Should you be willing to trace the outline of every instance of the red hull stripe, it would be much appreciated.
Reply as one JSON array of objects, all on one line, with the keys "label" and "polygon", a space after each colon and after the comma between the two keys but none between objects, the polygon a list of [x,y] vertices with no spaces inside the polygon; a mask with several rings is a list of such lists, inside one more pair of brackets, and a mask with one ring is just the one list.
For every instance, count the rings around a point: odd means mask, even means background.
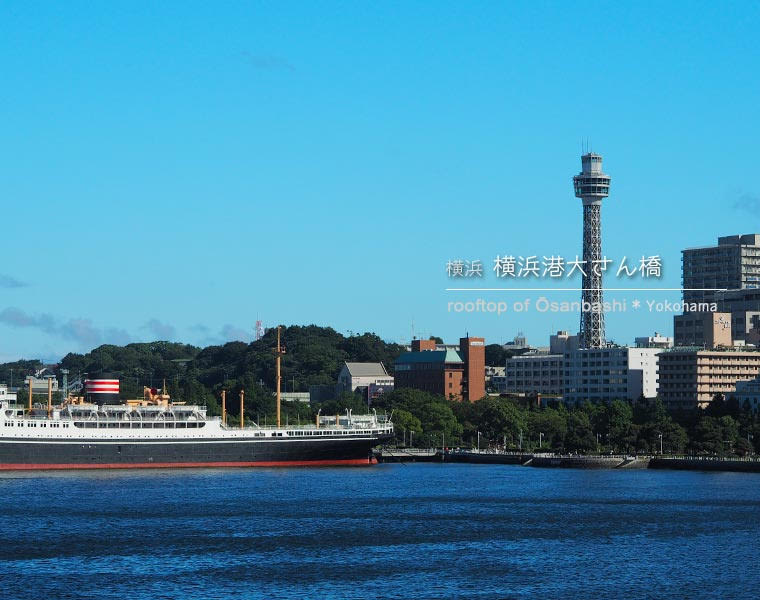
[{"label": "red hull stripe", "polygon": [[364,459],[345,459],[289,461],[217,462],[180,462],[174,463],[170,462],[128,463],[102,463],[96,464],[60,463],[38,464],[8,463],[0,464],[0,471],[17,470],[45,470],[106,469],[157,468],[194,468],[245,467],[291,467],[314,466],[356,466],[376,464],[376,459],[362,458]]}]

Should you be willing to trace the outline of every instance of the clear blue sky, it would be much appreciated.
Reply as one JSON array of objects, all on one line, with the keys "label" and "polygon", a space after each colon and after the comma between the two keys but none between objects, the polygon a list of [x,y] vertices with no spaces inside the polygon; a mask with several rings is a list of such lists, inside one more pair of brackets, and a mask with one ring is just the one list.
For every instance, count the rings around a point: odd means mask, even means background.
[{"label": "clear blue sky", "polygon": [[[374,331],[386,339],[409,339],[412,320],[417,334],[455,339],[466,331],[504,342],[521,329],[537,345],[554,329],[578,330],[578,314],[456,315],[447,313],[445,261],[454,258],[482,258],[490,274],[479,285],[497,285],[489,270],[495,254],[577,254],[581,248],[581,205],[573,196],[571,178],[580,168],[581,140],[589,137],[614,180],[603,210],[603,239],[607,256],[661,254],[665,266],[661,286],[680,287],[680,249],[714,243],[716,236],[760,231],[760,113],[760,6],[756,3],[438,2],[51,3],[7,2],[1,6],[0,172],[3,260],[0,264],[0,358],[54,358],[102,343],[163,338],[202,344],[250,337],[257,315],[267,325],[317,323],[345,331]],[[672,332],[672,314],[608,314],[608,337],[624,343],[654,330]],[[656,296],[678,301],[678,292]]]}]

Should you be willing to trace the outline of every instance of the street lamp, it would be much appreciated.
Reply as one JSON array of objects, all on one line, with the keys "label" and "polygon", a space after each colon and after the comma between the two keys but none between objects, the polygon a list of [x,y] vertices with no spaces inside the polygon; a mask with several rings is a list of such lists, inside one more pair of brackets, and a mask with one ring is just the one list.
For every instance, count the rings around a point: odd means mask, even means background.
[{"label": "street lamp", "polygon": [[660,447],[660,455],[664,454],[663,453],[663,434],[661,433],[659,433]]},{"label": "street lamp", "polygon": [[543,432],[539,432],[539,449],[543,448],[542,447],[542,444]]},{"label": "street lamp", "polygon": [[477,431],[477,450],[479,453],[480,449],[480,433],[481,432]]}]

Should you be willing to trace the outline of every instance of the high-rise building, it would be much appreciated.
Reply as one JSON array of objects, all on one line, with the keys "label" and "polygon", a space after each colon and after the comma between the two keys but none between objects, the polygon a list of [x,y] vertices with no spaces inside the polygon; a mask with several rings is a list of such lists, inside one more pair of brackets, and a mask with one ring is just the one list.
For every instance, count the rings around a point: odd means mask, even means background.
[{"label": "high-rise building", "polygon": [[712,290],[735,290],[760,287],[760,233],[719,237],[717,246],[710,246],[686,249],[682,251],[682,279],[684,291],[683,298],[685,302],[711,302],[720,300],[720,293]]},{"label": "high-rise building", "polygon": [[[718,245],[686,249],[682,251],[682,267],[683,299],[685,303],[697,303],[700,307],[706,304],[715,304],[696,312],[687,312],[674,316],[674,337],[676,346],[696,345],[708,348],[736,344],[758,344],[760,340],[760,233],[718,237]],[[716,327],[720,328],[720,335],[713,335]]]},{"label": "high-rise building", "polygon": [[581,312],[580,333],[580,346],[586,348],[601,348],[605,341],[602,282],[601,203],[608,196],[611,177],[602,172],[602,157],[595,153],[582,154],[582,172],[573,177],[575,196],[582,199],[583,209],[583,248],[584,274],[582,280],[582,303],[584,308]]},{"label": "high-rise building", "polygon": [[738,382],[751,380],[757,377],[760,372],[760,352],[756,350],[687,348],[683,347],[663,351],[659,356],[659,394],[666,406],[672,409],[706,408],[717,394],[727,395],[736,391]]}]

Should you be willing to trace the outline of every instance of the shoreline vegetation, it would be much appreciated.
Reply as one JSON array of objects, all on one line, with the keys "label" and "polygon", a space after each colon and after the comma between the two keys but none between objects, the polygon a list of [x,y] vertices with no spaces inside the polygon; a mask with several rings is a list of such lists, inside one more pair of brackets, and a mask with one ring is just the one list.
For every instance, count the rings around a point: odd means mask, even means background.
[{"label": "shoreline vegetation", "polygon": [[[760,419],[747,408],[717,395],[708,408],[669,413],[659,399],[602,403],[585,402],[572,408],[554,400],[541,407],[534,396],[489,395],[473,403],[457,402],[419,390],[402,388],[386,393],[368,404],[361,394],[343,393],[309,404],[285,401],[282,408],[283,423],[311,423],[317,414],[364,413],[371,409],[391,414],[396,430],[396,445],[418,448],[438,447],[580,454],[677,455],[725,457],[749,457],[760,453]],[[202,348],[164,341],[119,346],[103,345],[85,354],[68,353],[55,368],[61,381],[60,370],[69,370],[69,380],[105,372],[119,378],[121,398],[141,397],[143,386],[162,387],[165,380],[168,394],[189,404],[206,405],[209,416],[220,415],[219,397],[223,389],[233,394],[246,391],[245,420],[265,425],[275,422],[275,368],[273,355],[276,333],[269,329],[261,339],[250,343],[234,342]],[[383,362],[392,374],[394,360],[405,350],[402,345],[387,343],[373,333],[343,335],[333,329],[313,325],[284,327],[282,337],[288,350],[282,360],[282,391],[304,392],[315,386],[331,389],[343,362]],[[17,384],[43,365],[37,360],[0,364],[0,382]],[[498,366],[515,353],[494,344],[486,346],[486,365]],[[230,424],[235,424],[236,415],[229,415]],[[45,402],[47,398],[35,396],[35,401]]]}]

